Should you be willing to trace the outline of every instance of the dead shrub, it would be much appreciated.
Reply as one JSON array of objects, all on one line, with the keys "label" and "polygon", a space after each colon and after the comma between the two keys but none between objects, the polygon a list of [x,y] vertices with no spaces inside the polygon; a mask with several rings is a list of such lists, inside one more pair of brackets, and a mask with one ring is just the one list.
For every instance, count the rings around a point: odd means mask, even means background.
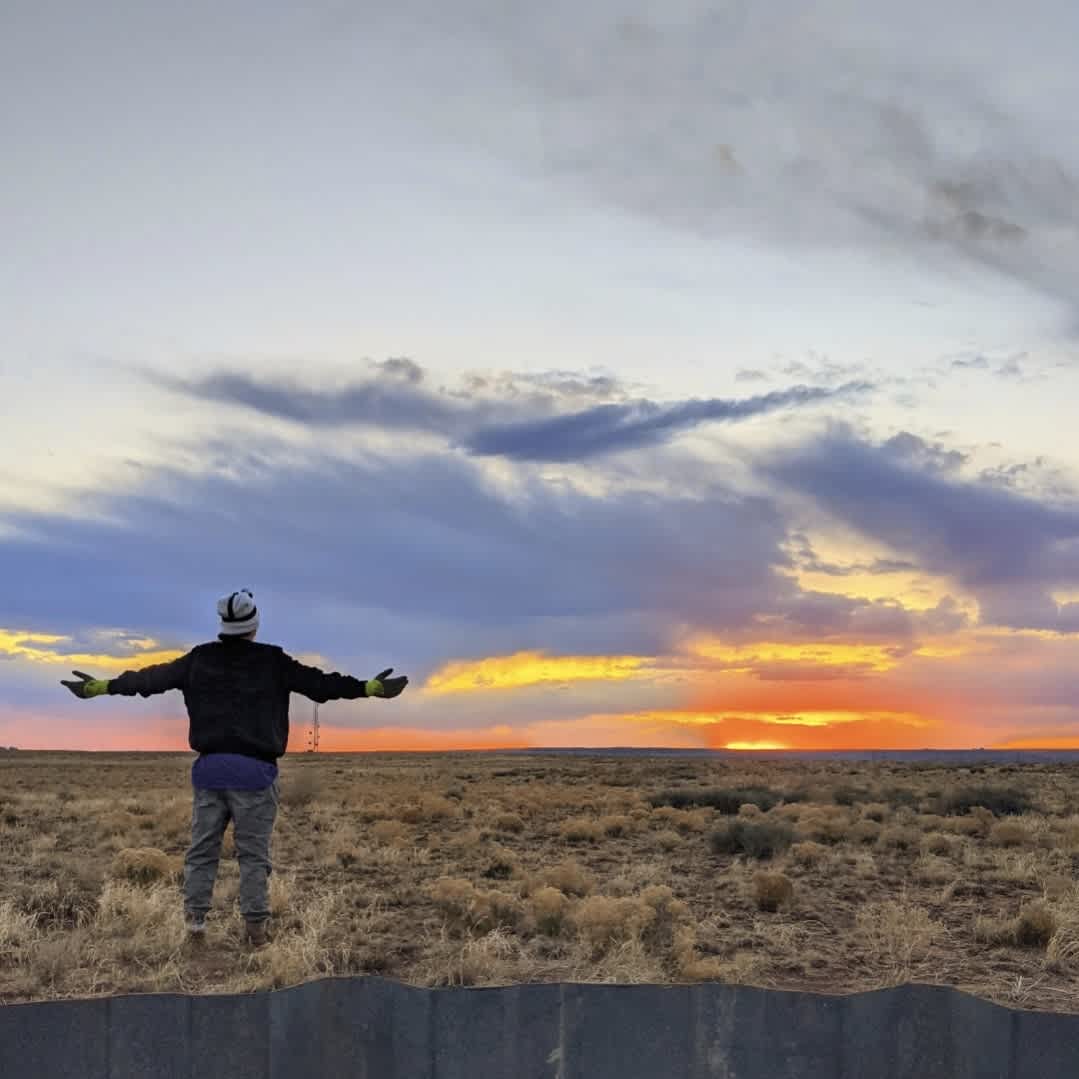
[{"label": "dead shrub", "polygon": [[638,898],[612,898],[604,896],[592,896],[581,901],[573,915],[573,921],[579,935],[592,949],[594,953],[603,953],[613,945],[639,938],[644,929],[656,916],[655,908]]},{"label": "dead shrub", "polygon": [[879,840],[882,830],[881,825],[875,821],[868,819],[856,821],[850,826],[850,837],[853,842],[871,846]]},{"label": "dead shrub", "polygon": [[942,830],[959,836],[970,837],[982,834],[985,830],[983,824],[978,818],[971,816],[946,818],[942,826]]},{"label": "dead shrub", "polygon": [[910,851],[918,849],[921,841],[921,834],[916,828],[899,826],[893,826],[881,830],[878,845],[883,849]]},{"label": "dead shrub", "polygon": [[525,826],[525,822],[519,814],[512,812],[505,812],[496,814],[491,823],[495,830],[514,834],[518,834],[524,831]]},{"label": "dead shrub", "polygon": [[666,806],[660,806],[653,810],[651,819],[659,821],[684,833],[699,833],[704,831],[708,826],[711,815],[709,809],[684,810]]},{"label": "dead shrub", "polygon": [[151,885],[157,882],[175,879],[178,875],[181,865],[180,861],[155,848],[125,848],[115,854],[111,868],[111,876],[115,879],[125,880],[142,885]]},{"label": "dead shrub", "polygon": [[1041,900],[1027,904],[1023,907],[1015,921],[1014,935],[1016,944],[1022,947],[1037,948],[1047,948],[1057,928],[1057,918]]},{"label": "dead shrub", "polygon": [[592,818],[582,816],[568,819],[561,824],[559,828],[560,835],[565,839],[571,842],[597,842],[604,837],[604,830],[599,821]]},{"label": "dead shrub", "polygon": [[661,831],[655,835],[655,841],[660,848],[667,851],[673,850],[680,846],[683,841],[680,835],[675,831],[669,829]]},{"label": "dead shrub", "polygon": [[443,878],[438,879],[429,886],[429,894],[439,908],[449,915],[463,919],[468,917],[476,895],[476,889],[472,882],[462,878]]},{"label": "dead shrub", "polygon": [[1029,832],[1023,824],[1015,820],[1006,820],[994,824],[989,831],[989,842],[995,846],[1009,848],[1014,848],[1024,846],[1029,843],[1031,837]]},{"label": "dead shrub", "polygon": [[956,848],[957,840],[940,832],[933,832],[925,836],[922,842],[922,848],[927,853],[940,856],[949,856],[953,854]]},{"label": "dead shrub", "polygon": [[496,890],[484,891],[476,888],[471,882],[461,878],[440,878],[429,886],[429,893],[436,904],[450,920],[470,929],[488,932],[500,926],[515,927],[519,920],[522,907],[517,897]]},{"label": "dead shrub", "polygon": [[512,877],[518,870],[518,863],[515,855],[505,847],[495,846],[489,852],[487,864],[483,871],[483,876],[488,879],[506,880]]},{"label": "dead shrub", "polygon": [[401,819],[409,823],[431,822],[448,819],[455,816],[458,811],[454,803],[442,795],[425,793],[421,795],[417,801],[404,807],[400,813]]},{"label": "dead shrub", "polygon": [[[833,845],[839,844],[850,837],[852,827],[847,810],[836,806],[808,806],[802,814],[797,825],[797,833],[801,838]],[[863,824],[867,822],[857,822]]]},{"label": "dead shrub", "polygon": [[783,873],[758,871],[753,878],[753,895],[758,909],[768,912],[775,912],[782,906],[789,904],[793,895],[793,885],[790,879]]},{"label": "dead shrub", "polygon": [[652,916],[648,917],[642,929],[642,939],[647,946],[655,952],[662,952],[673,947],[676,933],[686,922],[690,914],[689,905],[675,897],[671,888],[665,885],[651,885],[641,890],[638,897],[640,901],[652,910]]},{"label": "dead shrub", "polygon": [[606,837],[621,837],[630,833],[633,822],[628,815],[613,814],[601,817],[597,823]]},{"label": "dead shrub", "polygon": [[557,888],[545,886],[531,896],[531,909],[539,932],[549,936],[556,936],[560,934],[565,924],[570,902],[566,895]]},{"label": "dead shrub", "polygon": [[828,848],[819,843],[807,840],[793,844],[790,849],[790,857],[798,865],[806,868],[816,866],[825,861],[829,855]]},{"label": "dead shrub", "polygon": [[975,921],[974,934],[976,940],[992,946],[1014,946],[1030,948],[1048,948],[1058,928],[1058,918],[1042,901],[1034,901],[1022,907],[1017,917],[1009,920],[980,915]]},{"label": "dead shrub", "polygon": [[750,820],[757,819],[763,816],[763,812],[759,806],[754,803],[749,802],[740,806],[738,812],[739,817]]},{"label": "dead shrub", "polygon": [[595,878],[575,861],[567,860],[556,865],[545,869],[541,872],[541,878],[544,884],[559,889],[567,895],[581,897],[589,895],[595,888]]}]

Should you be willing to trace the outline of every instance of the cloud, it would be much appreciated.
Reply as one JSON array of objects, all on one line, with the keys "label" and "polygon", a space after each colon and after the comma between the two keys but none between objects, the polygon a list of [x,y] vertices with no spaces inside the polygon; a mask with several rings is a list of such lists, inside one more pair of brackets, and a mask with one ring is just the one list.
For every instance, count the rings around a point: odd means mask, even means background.
[{"label": "cloud", "polygon": [[969,455],[955,449],[946,449],[941,442],[931,443],[909,432],[903,431],[890,438],[882,444],[883,452],[908,465],[932,472],[955,472],[969,460]]},{"label": "cloud", "polygon": [[[348,648],[380,655],[387,639],[404,653],[442,660],[448,651],[463,655],[543,648],[556,652],[656,654],[681,623],[742,626],[792,587],[775,569],[786,562],[783,516],[771,501],[734,494],[715,482],[691,496],[635,490],[601,495],[524,476],[510,486],[490,481],[481,463],[447,453],[348,460],[312,455],[298,460],[295,451],[271,443],[207,446],[206,472],[146,468],[134,487],[94,493],[94,517],[12,511],[8,516],[16,531],[0,540],[5,570],[5,619],[9,624],[62,633],[108,621],[173,640],[199,631],[223,589],[252,586],[264,611],[289,620],[300,646],[337,654],[322,638],[327,626],[348,625]],[[320,640],[302,639],[304,627],[320,627]]]},{"label": "cloud", "polygon": [[363,426],[395,431],[420,431],[444,436],[476,456],[497,456],[536,461],[573,461],[660,444],[687,430],[708,422],[734,422],[786,408],[805,407],[870,391],[873,384],[855,380],[831,389],[801,385],[744,399],[695,399],[663,404],[644,399],[597,403],[583,409],[566,409],[580,400],[624,396],[622,384],[610,376],[583,377],[562,371],[536,375],[470,376],[464,391],[430,390],[422,367],[409,360],[394,360],[378,365],[373,377],[341,386],[318,388],[295,381],[270,380],[246,372],[224,371],[189,380],[148,376],[175,391],[221,404],[244,407],[283,420],[315,427]]},{"label": "cloud", "polygon": [[467,417],[467,406],[444,395],[426,389],[421,369],[411,361],[391,360],[380,366],[379,375],[341,387],[324,389],[314,388],[297,380],[271,380],[245,371],[227,370],[192,379],[183,379],[155,374],[146,376],[168,389],[193,397],[222,404],[244,407],[260,413],[296,423],[326,427],[366,425],[397,431],[423,430],[452,431]]},{"label": "cloud", "polygon": [[801,386],[740,400],[719,399],[691,400],[664,406],[646,401],[620,405],[602,405],[549,419],[486,427],[474,432],[464,443],[472,454],[504,456],[524,460],[567,461],[580,460],[606,453],[638,449],[665,441],[678,432],[709,422],[736,421],[790,407],[800,407],[865,392],[873,388],[869,383],[855,382],[834,389]]},{"label": "cloud", "polygon": [[950,367],[953,369],[964,369],[985,370],[989,368],[989,360],[983,355],[960,356],[950,360]]},{"label": "cloud", "polygon": [[1049,589],[1079,585],[1079,508],[1074,501],[1056,502],[1019,493],[1001,485],[964,480],[950,474],[956,461],[918,440],[894,441],[877,446],[856,437],[843,427],[793,449],[775,452],[761,467],[762,473],[812,501],[831,516],[916,562],[926,571],[949,577],[978,597],[983,621],[1016,627],[1034,627],[1069,632],[1075,628],[1074,611],[1051,600]]},{"label": "cloud", "polygon": [[[876,258],[908,259],[944,272],[958,266],[990,270],[1072,305],[1079,276],[1079,157],[1060,133],[1068,129],[1067,102],[1079,91],[1073,58],[1064,45],[1079,36],[1079,14],[1068,0],[1038,0],[1021,48],[1006,9],[960,0],[944,9],[926,0],[897,5],[839,2],[808,6],[796,0],[716,5],[684,0],[659,7],[641,0],[599,0],[588,7],[560,0],[506,17],[485,0],[447,7],[432,0],[407,0],[388,21],[405,69],[421,71],[430,103],[424,118],[433,133],[504,160],[582,197],[724,242],[738,235],[789,248],[858,249]],[[431,39],[453,42],[446,55],[431,55]],[[965,42],[961,57],[952,46],[958,34]],[[496,91],[506,112],[490,109]]]},{"label": "cloud", "polygon": [[13,630],[0,627],[0,660],[19,660],[42,664],[62,663],[67,666],[83,666],[115,671],[169,661],[181,654],[177,648],[167,648],[151,638],[136,638],[127,632],[102,630],[74,635],[63,635]]}]

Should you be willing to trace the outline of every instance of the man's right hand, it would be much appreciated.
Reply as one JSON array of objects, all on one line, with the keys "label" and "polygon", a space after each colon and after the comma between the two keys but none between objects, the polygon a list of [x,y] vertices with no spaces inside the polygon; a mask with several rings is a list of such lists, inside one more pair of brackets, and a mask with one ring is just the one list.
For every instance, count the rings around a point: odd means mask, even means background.
[{"label": "man's right hand", "polygon": [[392,674],[393,668],[388,668],[372,679],[367,680],[365,684],[367,697],[375,697],[390,698],[398,696],[409,682],[407,676],[388,677]]}]

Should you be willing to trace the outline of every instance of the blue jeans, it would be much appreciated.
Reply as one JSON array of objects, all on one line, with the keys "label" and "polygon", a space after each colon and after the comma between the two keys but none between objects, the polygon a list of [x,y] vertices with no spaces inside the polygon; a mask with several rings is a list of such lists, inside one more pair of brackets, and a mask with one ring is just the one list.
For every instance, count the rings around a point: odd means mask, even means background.
[{"label": "blue jeans", "polygon": [[201,922],[211,908],[222,840],[229,821],[233,821],[235,846],[240,872],[240,909],[247,921],[262,921],[269,917],[268,879],[271,872],[270,843],[279,800],[278,784],[276,780],[270,787],[256,791],[195,789],[193,793],[192,842],[185,859],[184,880],[184,904],[187,917],[194,922]]}]

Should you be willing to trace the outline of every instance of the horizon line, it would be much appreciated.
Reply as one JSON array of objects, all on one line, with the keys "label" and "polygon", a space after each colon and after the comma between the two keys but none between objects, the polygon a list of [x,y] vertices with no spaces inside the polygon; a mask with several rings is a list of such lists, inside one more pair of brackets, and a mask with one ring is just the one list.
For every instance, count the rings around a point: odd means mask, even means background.
[{"label": "horizon line", "polygon": [[[920,753],[975,753],[1079,752],[1079,744],[1074,746],[1034,745],[1014,746],[924,747],[854,747],[804,748],[794,747],[753,749],[749,748],[617,745],[613,746],[517,746],[491,747],[368,749],[286,751],[282,757],[399,754],[504,753],[526,754],[531,753],[615,752],[619,753],[722,754],[753,756],[760,755],[851,753],[899,754]],[[190,749],[77,749],[0,746],[0,753],[140,754],[197,756],[198,752]]]}]

